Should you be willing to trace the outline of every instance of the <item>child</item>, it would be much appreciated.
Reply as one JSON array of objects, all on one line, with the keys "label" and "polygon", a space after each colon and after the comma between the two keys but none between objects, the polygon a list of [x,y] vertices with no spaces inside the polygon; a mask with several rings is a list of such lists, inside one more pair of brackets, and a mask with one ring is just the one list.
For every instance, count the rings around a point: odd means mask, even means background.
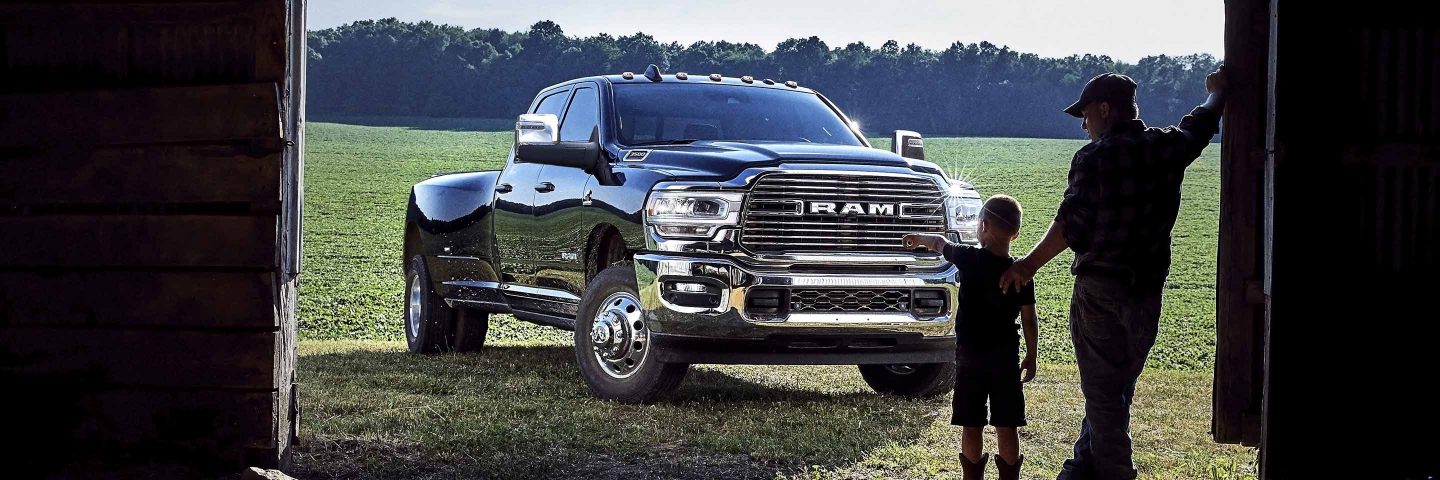
[{"label": "child", "polygon": [[[996,463],[1000,479],[1018,479],[1023,456],[1019,452],[1017,428],[1025,425],[1022,384],[1035,378],[1037,340],[1033,283],[1018,292],[1003,293],[998,286],[1000,277],[1014,261],[1009,253],[1010,245],[1018,236],[1022,213],[1019,203],[1012,197],[997,194],[986,201],[979,217],[979,247],[949,243],[943,236],[932,234],[913,234],[903,237],[904,246],[941,252],[947,260],[957,267],[960,290],[956,330],[957,343],[956,362],[957,377],[954,394],[952,424],[963,427],[961,461],[964,480],[982,479],[989,454],[982,454],[987,397],[989,401],[989,424],[996,428],[999,451]],[[1026,346],[1025,359],[1017,364],[1019,342],[1014,325],[1018,313],[1021,319]]]}]

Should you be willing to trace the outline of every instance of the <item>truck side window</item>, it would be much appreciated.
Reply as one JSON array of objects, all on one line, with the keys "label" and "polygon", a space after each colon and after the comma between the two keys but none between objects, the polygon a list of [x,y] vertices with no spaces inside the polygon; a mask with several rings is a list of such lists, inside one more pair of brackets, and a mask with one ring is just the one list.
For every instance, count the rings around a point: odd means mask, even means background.
[{"label": "truck side window", "polygon": [[542,99],[533,113],[540,114],[553,114],[559,116],[563,113],[564,107],[564,102],[567,97],[568,90],[562,90],[562,91],[552,94]]},{"label": "truck side window", "polygon": [[560,129],[560,141],[571,142],[586,142],[590,140],[592,131],[598,126],[598,99],[594,88],[581,88],[576,90]]}]

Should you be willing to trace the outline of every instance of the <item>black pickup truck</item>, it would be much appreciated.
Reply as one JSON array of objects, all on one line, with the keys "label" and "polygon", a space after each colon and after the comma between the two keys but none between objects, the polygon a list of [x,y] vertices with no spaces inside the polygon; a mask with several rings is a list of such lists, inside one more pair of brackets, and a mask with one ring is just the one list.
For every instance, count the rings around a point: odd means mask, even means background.
[{"label": "black pickup truck", "polygon": [[794,83],[710,75],[662,74],[653,66],[640,75],[629,73],[576,79],[543,89],[516,123],[515,145],[501,170],[440,175],[413,185],[405,227],[406,335],[413,353],[478,350],[483,344],[490,313],[508,313],[521,320],[572,330],[578,367],[595,396],[627,402],[651,402],[679,385],[691,364],[852,364],[875,391],[921,397],[942,393],[953,385],[955,270],[937,254],[903,249],[900,238],[910,232],[944,233],[956,242],[973,242],[981,197],[969,184],[948,178],[936,164],[923,160],[923,140],[915,133],[897,130],[891,152],[872,148],[857,126],[823,95]]}]

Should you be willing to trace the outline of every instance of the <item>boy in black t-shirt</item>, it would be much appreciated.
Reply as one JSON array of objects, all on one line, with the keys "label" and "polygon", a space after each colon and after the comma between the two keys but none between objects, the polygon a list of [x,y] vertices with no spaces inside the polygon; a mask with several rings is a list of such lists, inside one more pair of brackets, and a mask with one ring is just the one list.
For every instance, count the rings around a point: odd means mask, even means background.
[{"label": "boy in black t-shirt", "polygon": [[[987,424],[986,403],[989,399],[989,424],[996,428],[999,452],[995,462],[1001,479],[1017,479],[1023,458],[1019,451],[1017,427],[1026,425],[1022,384],[1035,378],[1037,340],[1033,282],[1018,292],[1003,293],[999,287],[1000,276],[1015,262],[1009,253],[1010,245],[1018,236],[1022,213],[1019,203],[1012,197],[997,194],[986,201],[979,218],[979,247],[949,243],[943,236],[931,234],[910,234],[902,240],[906,247],[927,249],[939,252],[957,267],[960,291],[956,328],[957,346],[956,357],[957,377],[954,395],[952,423],[963,427],[961,461],[964,479],[980,479],[988,459],[983,446],[983,428]],[[1024,360],[1017,363],[1019,344],[1015,319],[1021,317],[1026,347]]]}]

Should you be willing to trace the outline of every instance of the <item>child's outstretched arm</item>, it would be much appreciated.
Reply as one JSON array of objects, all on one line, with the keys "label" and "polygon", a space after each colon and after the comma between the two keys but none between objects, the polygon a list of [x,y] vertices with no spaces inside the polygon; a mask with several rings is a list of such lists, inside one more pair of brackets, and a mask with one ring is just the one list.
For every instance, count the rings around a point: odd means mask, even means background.
[{"label": "child's outstretched arm", "polygon": [[1036,378],[1036,372],[1038,341],[1037,319],[1034,305],[1023,305],[1021,309],[1021,324],[1026,347],[1026,354],[1021,364],[1022,376],[1022,382],[1028,382]]},{"label": "child's outstretched arm", "polygon": [[923,248],[932,251],[943,253],[944,248],[948,241],[944,236],[936,234],[907,234],[902,239],[902,243],[905,248]]},{"label": "child's outstretched arm", "polygon": [[951,243],[944,236],[936,234],[908,234],[901,238],[904,248],[922,248],[939,253],[944,256],[946,260],[958,266],[966,265],[968,257],[974,252],[979,250],[975,247],[963,244]]}]

